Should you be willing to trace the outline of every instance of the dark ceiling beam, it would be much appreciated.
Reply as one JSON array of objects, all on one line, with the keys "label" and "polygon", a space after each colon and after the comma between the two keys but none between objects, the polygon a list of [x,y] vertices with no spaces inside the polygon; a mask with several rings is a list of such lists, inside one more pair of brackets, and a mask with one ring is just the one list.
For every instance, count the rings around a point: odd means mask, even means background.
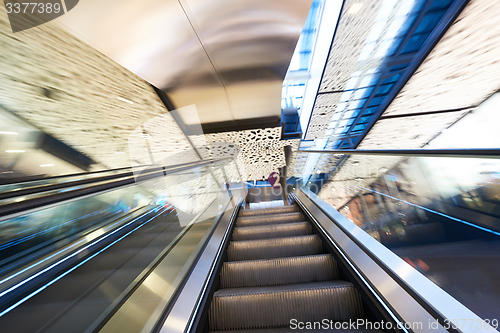
[{"label": "dark ceiling beam", "polygon": [[[202,129],[204,134],[218,133],[225,132],[236,131],[251,130],[268,128],[280,126],[280,116],[273,116],[269,117],[265,117],[237,120],[218,122],[201,124]],[[199,125],[186,125],[190,131],[195,131]]]},{"label": "dark ceiling beam", "polygon": [[487,158],[500,159],[500,149],[496,148],[472,148],[470,149],[343,149],[321,150],[310,150],[300,149],[295,152],[308,153],[335,154],[342,155],[362,155],[385,156],[401,156],[408,157],[412,156],[417,157],[443,157],[466,158]]}]

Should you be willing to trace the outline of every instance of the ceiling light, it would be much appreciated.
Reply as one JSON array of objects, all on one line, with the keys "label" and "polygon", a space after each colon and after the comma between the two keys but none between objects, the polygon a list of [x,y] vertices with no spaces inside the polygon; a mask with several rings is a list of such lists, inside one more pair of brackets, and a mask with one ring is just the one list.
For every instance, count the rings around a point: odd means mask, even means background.
[{"label": "ceiling light", "polygon": [[23,153],[26,151],[22,150],[5,150],[5,152],[10,153]]},{"label": "ceiling light", "polygon": [[357,181],[361,181],[364,179],[359,177],[354,179]]},{"label": "ceiling light", "polygon": [[116,155],[121,154],[125,154],[125,152],[115,152],[114,154]]},{"label": "ceiling light", "polygon": [[2,172],[2,174],[7,174],[14,173],[14,171],[6,171]]},{"label": "ceiling light", "polygon": [[381,172],[386,172],[389,170],[387,168],[383,167],[378,170]]},{"label": "ceiling light", "polygon": [[40,167],[50,167],[55,165],[53,164],[44,164],[40,165]]},{"label": "ceiling light", "polygon": [[1,131],[0,130],[0,134],[7,135],[18,135],[18,134],[17,132]]},{"label": "ceiling light", "polygon": [[120,97],[117,97],[118,100],[123,101],[130,104],[135,104],[131,101]]},{"label": "ceiling light", "polygon": [[350,15],[354,15],[358,13],[363,5],[362,3],[353,3],[348,11],[349,16]]}]

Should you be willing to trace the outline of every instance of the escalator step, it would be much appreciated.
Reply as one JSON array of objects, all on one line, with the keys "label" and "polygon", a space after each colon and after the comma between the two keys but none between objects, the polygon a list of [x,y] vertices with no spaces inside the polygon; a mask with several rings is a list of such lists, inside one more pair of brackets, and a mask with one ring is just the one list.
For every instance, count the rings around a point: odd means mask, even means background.
[{"label": "escalator step", "polygon": [[295,212],[291,213],[279,214],[268,216],[258,216],[242,217],[237,219],[236,223],[236,227],[258,226],[259,225],[275,224],[293,222],[301,222],[305,220],[303,213],[299,212]]},{"label": "escalator step", "polygon": [[239,214],[240,217],[248,216],[252,216],[270,214],[275,214],[284,213],[297,212],[301,211],[297,205],[291,205],[289,206],[285,206],[269,208],[259,209],[249,209],[241,210]]},{"label": "escalator step", "polygon": [[224,263],[221,274],[221,288],[233,288],[246,287],[267,286],[320,281],[335,280],[339,278],[337,266],[336,262],[330,254],[271,259],[229,262]]},{"label": "escalator step", "polygon": [[300,321],[320,321],[326,318],[335,321],[342,321],[355,320],[363,317],[363,312],[361,298],[351,283],[342,281],[324,281],[318,282],[267,287],[234,288],[217,290],[214,294],[209,313],[210,330],[220,330],[283,327],[290,325],[290,319],[296,319]]},{"label": "escalator step", "polygon": [[303,236],[260,240],[238,241],[234,241],[229,244],[228,251],[228,261],[234,261],[277,258],[283,257],[298,256],[312,255],[321,253],[323,248],[320,238],[316,235]]},{"label": "escalator step", "polygon": [[276,224],[264,226],[243,227],[235,228],[233,232],[232,237],[234,241],[248,240],[263,239],[271,238],[288,237],[295,236],[312,234],[312,229],[311,225],[307,222],[297,222],[299,223],[294,223]]}]

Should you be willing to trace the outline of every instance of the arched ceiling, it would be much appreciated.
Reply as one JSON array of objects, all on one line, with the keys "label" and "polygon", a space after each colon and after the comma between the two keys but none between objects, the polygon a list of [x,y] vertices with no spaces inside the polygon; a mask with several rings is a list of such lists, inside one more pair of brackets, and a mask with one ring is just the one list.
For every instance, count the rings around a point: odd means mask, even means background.
[{"label": "arched ceiling", "polygon": [[280,103],[282,82],[311,4],[311,0],[143,0],[139,2],[130,0],[87,0],[81,2],[71,11],[57,20],[65,29],[166,93],[176,108],[196,104],[201,123],[216,123],[274,116],[277,120],[281,111]]}]

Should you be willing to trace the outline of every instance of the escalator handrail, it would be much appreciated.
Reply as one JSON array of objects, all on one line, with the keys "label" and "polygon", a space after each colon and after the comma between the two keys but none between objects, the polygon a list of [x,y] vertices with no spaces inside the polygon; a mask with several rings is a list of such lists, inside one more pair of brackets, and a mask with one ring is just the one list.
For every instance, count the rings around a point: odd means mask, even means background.
[{"label": "escalator handrail", "polygon": [[[18,184],[22,184],[26,183],[27,184],[40,181],[54,180],[74,177],[84,175],[96,174],[116,171],[117,172],[123,170],[128,170],[132,168],[133,167],[121,167],[123,168],[107,169],[93,171],[67,174],[59,175],[44,177],[42,177],[20,181],[16,181],[3,183],[0,186],[0,188],[4,186],[9,186]],[[150,165],[145,165],[145,167],[149,166]]]},{"label": "escalator handrail", "polygon": [[[350,225],[352,224],[358,229],[360,229],[340,213],[319,198],[313,192],[303,188],[299,191],[306,197],[338,228],[362,251],[398,285],[411,297],[444,328],[449,332],[471,332],[471,330],[460,329],[453,327],[452,323],[454,319],[464,318],[478,320],[482,320],[462,304],[451,297],[438,286],[432,283],[428,284],[429,281],[419,273],[415,274],[413,283],[409,283],[396,272],[394,263],[403,261],[391,251],[381,245],[377,246],[379,250],[382,249],[385,255],[391,257],[392,263],[388,264],[369,248],[364,242],[359,240],[359,232],[355,235],[344,227],[340,221],[343,220]],[[430,293],[423,286],[432,289],[435,294],[446,299],[447,305],[442,307],[444,301],[440,301],[440,307],[426,299],[424,295]],[[456,313],[452,314],[457,318],[447,316],[446,312],[450,313],[449,309],[453,309]],[[300,203],[300,199],[297,193],[291,193],[292,197]],[[498,331],[491,329],[492,333]],[[367,235],[371,241],[371,236]]]},{"label": "escalator handrail", "polygon": [[[0,193],[0,200],[3,200],[36,193],[44,191],[48,191],[76,186],[89,184],[106,180],[118,179],[127,176],[134,175],[135,171],[133,170],[141,170],[150,167],[149,171],[156,170],[163,170],[164,167],[152,165],[143,165],[145,166],[130,167],[106,170],[69,175],[58,176],[36,180],[34,181],[39,181],[53,179],[59,179],[63,180],[69,178],[81,175],[81,176],[122,170],[128,170],[126,171],[109,175],[93,177],[94,178],[78,179],[55,183],[30,186],[14,189]],[[196,161],[165,167],[166,169],[171,167],[195,165],[202,161]],[[7,186],[12,184],[2,184]],[[26,182],[28,184],[33,181]],[[24,183],[22,182],[18,184]]]},{"label": "escalator handrail", "polygon": [[105,180],[93,185],[89,184],[85,187],[77,186],[73,189],[69,188],[65,190],[56,192],[50,192],[43,196],[0,205],[0,221],[10,217],[14,214],[22,212],[23,213],[46,206],[95,194],[135,183],[135,182],[142,181],[164,176],[172,173],[227,160],[231,160],[234,158],[228,157],[215,160],[207,160],[181,164],[163,168],[153,169],[154,171],[137,175],[130,173],[117,179]]},{"label": "escalator handrail", "polygon": [[[55,183],[37,185],[13,189],[5,192],[0,192],[0,200],[3,200],[12,198],[36,193],[44,191],[48,191],[65,188],[73,186],[90,184],[91,183],[120,178],[133,174],[133,171],[124,171],[126,172],[117,173],[109,175],[90,178],[80,179],[75,179],[73,180]],[[60,178],[62,180],[80,175],[82,176],[87,175],[92,173],[82,173],[78,174],[52,177],[50,179],[56,179]],[[103,170],[94,173],[104,173],[105,170],[111,172],[121,170],[129,170],[132,168],[120,168],[122,169]],[[37,181],[47,180],[48,178],[44,179],[36,180]],[[4,184],[7,185],[14,185],[12,184]],[[25,183],[32,182],[30,181]]]},{"label": "escalator handrail", "polygon": [[174,333],[185,333],[192,332],[196,321],[199,320],[208,299],[210,287],[213,284],[221,265],[223,256],[227,248],[232,230],[236,221],[237,215],[245,200],[245,196],[242,196],[234,205],[233,211],[229,211],[222,215],[217,222],[217,224],[195,263],[186,277],[176,296],[176,300],[165,309],[166,316],[157,322],[156,328],[151,332],[162,332],[166,331]]}]

